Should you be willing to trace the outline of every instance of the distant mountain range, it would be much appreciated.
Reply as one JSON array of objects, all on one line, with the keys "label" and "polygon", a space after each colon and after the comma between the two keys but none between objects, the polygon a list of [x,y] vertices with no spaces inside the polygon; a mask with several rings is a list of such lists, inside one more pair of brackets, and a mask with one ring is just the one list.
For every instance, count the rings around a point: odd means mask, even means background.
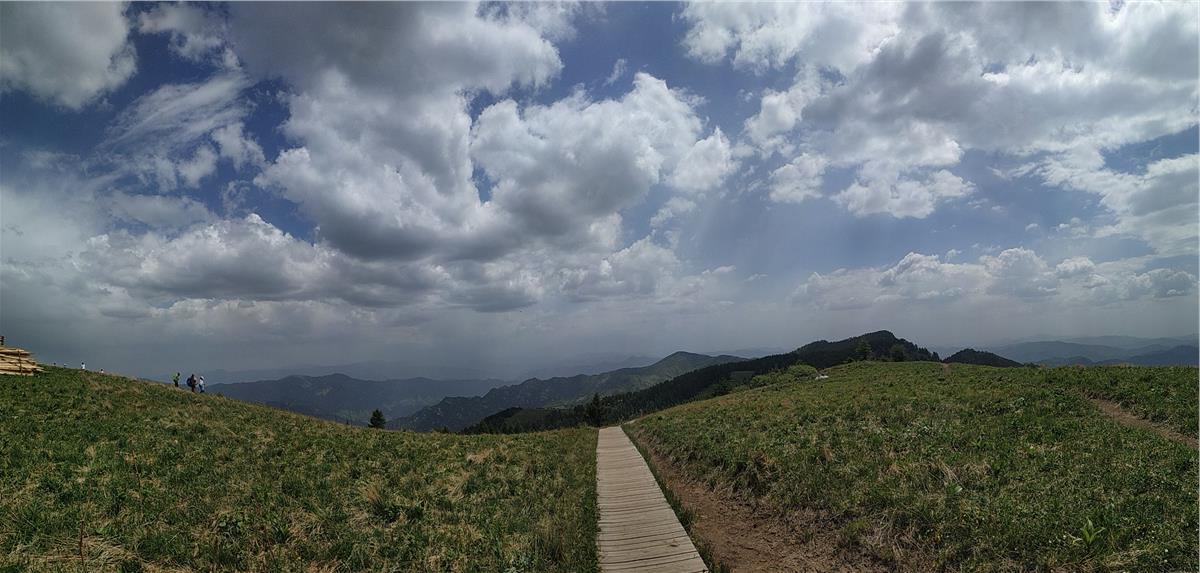
[{"label": "distant mountain range", "polygon": [[[834,342],[816,341],[796,350],[748,360],[732,354],[713,355],[679,352],[657,361],[645,356],[591,355],[563,361],[542,371],[556,372],[575,367],[573,376],[534,377],[519,383],[496,379],[474,378],[439,380],[424,377],[373,381],[353,374],[377,375],[398,370],[398,365],[384,362],[347,365],[352,372],[317,375],[286,375],[248,382],[242,380],[248,373],[209,372],[210,392],[329,419],[364,424],[376,407],[383,412],[391,427],[426,431],[443,428],[462,430],[504,411],[493,420],[510,426],[509,417],[528,418],[536,425],[555,426],[546,416],[570,418],[576,414],[555,408],[578,405],[596,394],[606,398],[608,410],[648,411],[700,395],[737,374],[760,373],[799,362],[822,368],[858,359],[938,360],[936,354],[884,330]],[[979,349],[945,350],[948,362],[1008,366],[1034,363],[1051,366],[1079,364],[1198,365],[1200,358],[1195,336],[1176,338],[1147,338],[1107,336],[1062,340],[1026,341]]]},{"label": "distant mountain range", "polygon": [[1200,335],[1193,334],[1189,336],[1145,338],[1126,336],[1104,336],[1069,338],[1060,339],[1066,342],[1107,346],[1125,349],[1136,349],[1156,345],[1167,347],[1184,346],[1200,346]]},{"label": "distant mountain range", "polygon": [[928,350],[887,331],[878,331],[834,342],[822,340],[807,344],[794,351],[748,360],[720,363],[692,370],[660,383],[636,391],[617,393],[601,399],[595,406],[568,408],[524,407],[509,407],[487,416],[465,431],[506,433],[574,426],[583,423],[602,424],[625,420],[718,392],[721,385],[786,368],[795,364],[805,364],[821,369],[856,360],[937,361],[936,356]]},{"label": "distant mountain range", "polygon": [[[546,379],[551,378],[598,374],[626,368],[638,368],[651,365],[658,361],[659,357],[640,355],[598,354],[577,357],[557,363],[525,371],[519,380],[527,380],[533,378]],[[513,384],[519,381],[514,379]]]},{"label": "distant mountain range", "polygon": [[333,374],[322,376],[287,376],[280,379],[230,384],[209,384],[208,391],[244,401],[254,402],[322,418],[365,425],[373,409],[380,409],[388,420],[408,415],[449,396],[473,396],[482,394],[507,382],[499,380],[434,380],[426,378],[417,378],[377,381],[356,379],[344,374]]},{"label": "distant mountain range", "polygon": [[[486,372],[484,368],[471,365],[425,365],[408,362],[388,361],[367,361],[334,365],[300,365],[283,367],[241,370],[202,369],[207,381],[222,384],[245,383],[279,379],[291,376],[323,377],[338,374],[363,381],[382,381],[406,379],[459,380],[483,380],[503,377]],[[155,375],[151,378],[162,381],[170,380],[173,373]],[[183,378],[191,372],[201,373],[199,369],[182,371]],[[516,378],[508,378],[505,383],[511,383]]]},{"label": "distant mountain range", "polygon": [[699,368],[743,360],[741,357],[728,355],[713,356],[683,352],[677,352],[648,366],[618,369],[609,372],[543,379],[534,378],[515,385],[495,388],[478,397],[449,397],[412,415],[392,421],[391,427],[425,431],[444,428],[456,431],[477,423],[489,415],[514,407],[530,408],[570,405],[584,401],[596,394],[603,396],[643,389]]},{"label": "distant mountain range", "polygon": [[1130,356],[1100,360],[1093,360],[1085,356],[1079,355],[1065,358],[1059,357],[1042,361],[1040,363],[1048,366],[1065,365],[1104,365],[1127,364],[1146,366],[1167,366],[1198,365],[1200,361],[1200,347],[1181,345],[1173,348],[1161,350],[1154,350]]},{"label": "distant mountain range", "polygon": [[1077,339],[1066,341],[1052,340],[1024,342],[988,348],[986,350],[1022,363],[1034,363],[1051,366],[1077,364],[1111,364],[1126,363],[1142,365],[1198,365],[1200,353],[1194,337],[1143,339],[1133,337],[1106,336]]}]

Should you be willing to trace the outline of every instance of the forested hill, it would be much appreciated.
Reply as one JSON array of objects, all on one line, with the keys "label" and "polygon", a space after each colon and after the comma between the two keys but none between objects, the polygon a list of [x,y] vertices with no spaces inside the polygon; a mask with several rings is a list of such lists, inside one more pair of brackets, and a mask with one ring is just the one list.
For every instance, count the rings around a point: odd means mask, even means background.
[{"label": "forested hill", "polygon": [[438,380],[418,378],[379,381],[355,379],[340,373],[323,376],[289,376],[275,380],[230,384],[212,384],[207,391],[229,397],[337,421],[365,424],[373,409],[379,409],[387,419],[407,415],[449,396],[469,396],[478,395],[505,382],[498,380]]},{"label": "forested hill", "polygon": [[390,427],[426,431],[443,428],[457,431],[479,422],[490,415],[513,408],[534,408],[548,406],[567,406],[587,400],[597,393],[601,396],[643,389],[693,370],[713,365],[742,361],[740,357],[726,355],[714,356],[684,352],[676,352],[649,366],[633,368],[623,368],[599,374],[543,379],[534,378],[515,385],[494,388],[482,396],[468,397],[449,397],[408,416],[395,420]]},{"label": "forested hill", "polygon": [[957,352],[945,359],[945,363],[958,363],[1000,367],[1018,367],[1023,366],[1022,364],[991,352],[981,351],[968,348]]},{"label": "forested hill", "polygon": [[627,420],[701,397],[712,395],[721,385],[786,368],[795,364],[804,364],[821,369],[857,360],[924,361],[940,361],[938,355],[886,331],[878,331],[834,342],[822,340],[807,344],[792,352],[733,363],[718,364],[693,371],[644,389],[610,396],[584,406],[577,406],[572,409],[543,409],[532,411],[515,408],[489,417],[477,426],[468,428],[467,432],[514,432],[566,427],[586,423],[601,425]]}]

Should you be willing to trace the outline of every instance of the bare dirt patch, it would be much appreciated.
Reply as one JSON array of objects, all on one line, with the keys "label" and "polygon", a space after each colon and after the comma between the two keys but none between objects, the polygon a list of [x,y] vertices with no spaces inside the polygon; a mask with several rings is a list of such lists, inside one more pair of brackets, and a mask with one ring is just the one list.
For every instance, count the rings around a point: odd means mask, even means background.
[{"label": "bare dirt patch", "polygon": [[786,519],[756,511],[752,506],[731,496],[709,490],[706,486],[686,478],[666,459],[647,447],[650,459],[659,476],[675,497],[692,516],[688,529],[693,539],[703,545],[712,559],[714,567],[723,567],[735,573],[780,572],[865,572],[907,570],[909,566],[884,563],[879,559],[847,544],[840,527],[834,527],[813,515],[797,512]]},{"label": "bare dirt patch", "polygon": [[1198,448],[1198,439],[1180,433],[1165,425],[1156,423],[1145,419],[1125,409],[1119,403],[1099,398],[1089,397],[1088,399],[1094,404],[1107,416],[1122,424],[1152,431],[1164,438],[1187,445],[1194,449]]}]

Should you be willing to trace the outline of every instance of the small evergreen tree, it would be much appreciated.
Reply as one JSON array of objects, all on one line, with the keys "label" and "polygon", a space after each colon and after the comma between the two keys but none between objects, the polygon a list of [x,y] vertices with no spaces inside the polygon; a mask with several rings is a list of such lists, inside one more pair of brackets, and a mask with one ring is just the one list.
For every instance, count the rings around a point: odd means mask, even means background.
[{"label": "small evergreen tree", "polygon": [[895,362],[902,362],[906,360],[907,356],[905,348],[901,344],[897,343],[892,346],[890,350],[890,359]]},{"label": "small evergreen tree", "polygon": [[369,427],[374,428],[381,429],[385,427],[386,421],[381,411],[376,408],[372,413],[369,422]]},{"label": "small evergreen tree", "polygon": [[857,360],[870,360],[872,357],[872,351],[870,346],[866,340],[860,338],[855,352]]},{"label": "small evergreen tree", "polygon": [[604,417],[604,410],[599,397],[598,393],[594,393],[593,398],[587,406],[586,409],[586,414],[587,418],[592,425],[598,427],[602,425]]}]

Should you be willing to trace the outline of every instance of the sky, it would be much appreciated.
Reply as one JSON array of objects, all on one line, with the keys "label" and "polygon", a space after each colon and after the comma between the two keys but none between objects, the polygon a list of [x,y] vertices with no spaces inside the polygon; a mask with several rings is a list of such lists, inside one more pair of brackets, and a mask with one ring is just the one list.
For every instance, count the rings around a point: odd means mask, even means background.
[{"label": "sky", "polygon": [[242,369],[395,361],[397,376],[437,375],[464,363],[498,377],[579,356],[792,347],[886,328],[924,345],[967,346],[1031,337],[1186,335],[1197,331],[1198,201],[1198,9],[1196,3],[838,3],[776,3],[0,4],[0,334],[44,360],[145,375],[176,370]]}]

